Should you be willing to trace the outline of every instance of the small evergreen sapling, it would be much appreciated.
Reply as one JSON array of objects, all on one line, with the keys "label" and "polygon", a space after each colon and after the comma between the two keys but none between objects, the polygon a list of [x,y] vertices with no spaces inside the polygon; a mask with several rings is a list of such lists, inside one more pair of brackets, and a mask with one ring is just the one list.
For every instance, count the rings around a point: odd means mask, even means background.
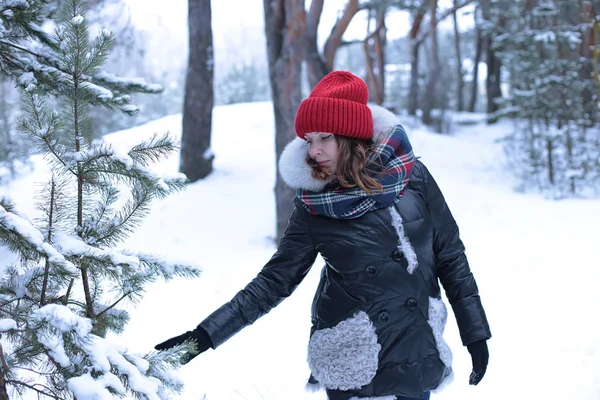
[{"label": "small evergreen sapling", "polygon": [[[19,77],[25,108],[25,117],[18,122],[20,131],[32,137],[51,165],[52,176],[40,196],[40,216],[36,222],[19,213],[11,199],[0,197],[0,398],[32,391],[43,397],[61,399],[102,399],[130,395],[144,399],[166,399],[182,389],[182,383],[169,371],[180,364],[181,356],[191,349],[188,345],[168,351],[137,356],[105,339],[107,332],[122,333],[129,318],[127,311],[121,308],[124,301],[137,302],[142,298],[145,286],[159,278],[169,279],[175,276],[198,277],[198,268],[164,261],[153,255],[122,250],[118,247],[148,213],[151,201],[185,188],[185,176],[162,177],[152,171],[150,165],[176,150],[176,142],[167,135],[158,135],[125,151],[103,142],[92,141],[87,116],[90,106],[99,104],[126,112],[136,112],[122,89],[123,81],[99,70],[109,53],[112,37],[111,32],[103,31],[91,42],[81,0],[68,0],[52,41],[54,67],[49,73],[60,83],[57,90],[49,90],[36,72],[24,73]],[[49,92],[55,95],[61,107],[49,110],[45,101]],[[148,85],[139,79],[136,83],[140,89]]]}]

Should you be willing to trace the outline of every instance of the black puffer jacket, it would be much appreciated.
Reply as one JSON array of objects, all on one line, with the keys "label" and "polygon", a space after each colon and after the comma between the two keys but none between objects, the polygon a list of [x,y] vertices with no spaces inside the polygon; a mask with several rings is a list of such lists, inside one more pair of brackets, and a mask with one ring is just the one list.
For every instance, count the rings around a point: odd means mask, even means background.
[{"label": "black puffer jacket", "polygon": [[291,294],[310,269],[319,252],[326,262],[312,308],[313,327],[308,353],[313,382],[317,381],[326,388],[329,396],[342,399],[389,395],[422,396],[423,392],[434,389],[451,376],[451,354],[442,337],[446,314],[438,282],[442,283],[457,320],[463,344],[468,344],[491,336],[476,284],[468,264],[457,226],[436,183],[424,165],[417,161],[403,197],[395,208],[372,211],[357,219],[339,220],[309,214],[298,199],[285,234],[276,252],[257,277],[233,298],[198,325],[207,331],[215,348],[244,327],[251,324]]}]

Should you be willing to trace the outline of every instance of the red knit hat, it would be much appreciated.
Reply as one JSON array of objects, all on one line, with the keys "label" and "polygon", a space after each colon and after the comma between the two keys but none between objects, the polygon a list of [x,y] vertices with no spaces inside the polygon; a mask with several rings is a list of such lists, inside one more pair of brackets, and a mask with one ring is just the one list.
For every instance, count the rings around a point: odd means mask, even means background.
[{"label": "red knit hat", "polygon": [[362,79],[346,71],[334,71],[325,76],[314,88],[308,98],[301,102],[296,115],[295,126],[296,134],[303,139],[306,133],[315,132],[325,132],[360,139],[371,139],[373,134],[373,120],[371,112],[367,105],[369,95],[367,86]]}]

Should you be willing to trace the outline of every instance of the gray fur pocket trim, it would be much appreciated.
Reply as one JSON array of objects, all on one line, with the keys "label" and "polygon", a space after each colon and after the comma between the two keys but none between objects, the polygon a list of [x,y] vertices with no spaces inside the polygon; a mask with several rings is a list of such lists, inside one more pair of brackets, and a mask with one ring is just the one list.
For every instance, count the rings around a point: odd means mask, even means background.
[{"label": "gray fur pocket trim", "polygon": [[375,328],[365,311],[358,311],[354,316],[339,323],[335,327],[318,330],[311,337],[308,348],[308,364],[315,379],[327,389],[342,390],[358,389],[370,383],[376,374],[381,346],[377,341]]}]

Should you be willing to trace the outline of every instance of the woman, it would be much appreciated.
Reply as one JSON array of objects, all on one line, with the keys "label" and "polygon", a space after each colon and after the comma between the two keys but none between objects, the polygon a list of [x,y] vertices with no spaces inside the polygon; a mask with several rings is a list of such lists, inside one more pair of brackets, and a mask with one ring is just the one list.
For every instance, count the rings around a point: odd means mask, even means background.
[{"label": "woman", "polygon": [[428,399],[430,391],[444,387],[452,378],[452,355],[442,336],[447,315],[438,281],[442,283],[457,320],[463,343],[471,354],[474,366],[469,382],[476,385],[485,374],[488,358],[487,340],[491,335],[475,281],[470,271],[456,224],[436,183],[423,164],[416,160],[405,132],[392,113],[380,107],[367,105],[368,91],[364,81],[348,72],[336,71],[325,76],[298,108],[295,124],[297,138],[286,147],[280,158],[280,172],[285,181],[297,190],[294,210],[275,254],[254,279],[230,301],[211,314],[193,330],[159,344],[155,349],[164,350],[192,339],[199,352],[187,355],[189,360],[209,348],[216,348],[247,325],[251,324],[291,294],[308,272],[319,252],[326,262],[312,306],[312,327],[308,349],[309,386],[324,388],[330,400],[381,399]]}]

